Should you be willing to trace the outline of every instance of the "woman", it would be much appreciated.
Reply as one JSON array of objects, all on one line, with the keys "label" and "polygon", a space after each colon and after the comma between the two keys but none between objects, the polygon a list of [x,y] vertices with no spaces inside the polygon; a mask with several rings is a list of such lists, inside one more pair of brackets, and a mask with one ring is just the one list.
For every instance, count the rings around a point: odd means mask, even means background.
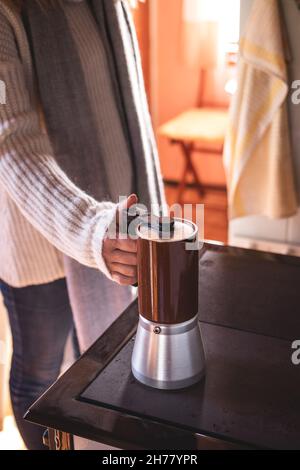
[{"label": "woman", "polygon": [[[13,409],[19,429],[28,449],[42,449],[41,436],[43,430],[24,422],[22,417],[28,407],[57,377],[61,365],[65,343],[74,321],[81,351],[85,350],[131,301],[131,290],[128,286],[136,282],[136,243],[132,240],[110,239],[106,233],[116,215],[118,196],[136,193],[141,203],[161,205],[164,201],[159,165],[148,112],[135,36],[126,1],[118,0],[11,1],[0,0],[0,79],[5,84],[6,102],[0,106],[0,209],[1,231],[0,266],[1,289],[8,312],[13,338],[13,355],[11,368],[10,387]],[[137,202],[134,194],[123,203],[121,209]]]}]

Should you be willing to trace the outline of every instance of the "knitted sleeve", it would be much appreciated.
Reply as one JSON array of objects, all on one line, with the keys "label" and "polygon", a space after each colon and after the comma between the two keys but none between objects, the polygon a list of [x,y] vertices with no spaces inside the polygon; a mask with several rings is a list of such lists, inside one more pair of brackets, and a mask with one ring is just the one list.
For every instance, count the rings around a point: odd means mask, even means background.
[{"label": "knitted sleeve", "polygon": [[38,113],[31,102],[22,63],[19,57],[13,31],[5,16],[0,13],[0,99],[0,184],[15,202],[22,213],[33,226],[51,243],[61,251],[85,265],[99,269],[110,277],[108,270],[102,256],[102,245],[104,236],[115,215],[116,205],[108,202],[98,202],[76,187],[59,167],[53,156],[52,148],[47,135],[41,129]]}]

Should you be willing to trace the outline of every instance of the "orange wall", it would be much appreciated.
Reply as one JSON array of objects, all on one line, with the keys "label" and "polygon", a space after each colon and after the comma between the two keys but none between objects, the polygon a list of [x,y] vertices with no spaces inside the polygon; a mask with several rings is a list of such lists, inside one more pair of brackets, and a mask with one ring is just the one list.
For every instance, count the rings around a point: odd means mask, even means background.
[{"label": "orange wall", "polygon": [[[157,25],[157,40],[158,44],[157,59],[158,63],[156,65],[158,69],[157,75],[156,92],[157,102],[156,106],[157,112],[157,124],[160,125],[184,110],[197,104],[199,87],[199,72],[190,69],[183,61],[181,51],[181,14],[182,4],[181,0],[164,0],[157,2],[158,6]],[[165,138],[158,137],[158,143],[161,160],[162,170],[164,177],[170,179],[179,179],[183,169],[183,161],[182,156],[178,148],[169,144]]]},{"label": "orange wall", "polygon": [[[156,0],[157,12],[154,20],[156,24],[152,28],[156,37],[150,47],[155,47],[156,63],[150,64],[149,13],[149,3],[154,0],[149,0],[144,4],[140,4],[134,15],[142,56],[146,86],[149,98],[155,96],[155,115],[157,127],[187,109],[198,105],[200,82],[199,66],[193,67],[189,66],[183,56],[181,39],[182,29],[182,0]],[[180,150],[175,146],[169,144],[167,140],[157,135],[159,151],[163,175],[165,179],[179,180],[182,174],[184,162]],[[205,181],[219,184],[226,182],[220,157],[211,156],[200,156],[195,153],[194,158],[200,177]],[[155,68],[156,81],[150,84],[150,75],[151,67]],[[211,100],[213,82],[209,77],[208,95]],[[220,102],[220,86],[215,86],[216,93]],[[224,93],[221,94],[223,104]]]},{"label": "orange wall", "polygon": [[[199,105],[200,73],[200,59],[198,67],[192,69],[184,59],[181,40],[182,36],[182,0],[158,0],[158,41],[159,45],[158,60],[158,94],[158,110],[157,114],[158,126],[186,109]],[[158,137],[158,143],[163,174],[165,179],[179,180],[182,174],[184,161],[180,150],[175,146],[170,145],[165,138]],[[219,156],[194,154],[193,158],[200,178],[207,183],[225,184],[225,177],[222,163]],[[220,92],[214,94],[219,98]],[[220,89],[220,87],[215,87],[216,91]],[[211,88],[206,85],[205,89]],[[209,94],[211,100],[211,89]],[[209,80],[209,84],[213,81]]]}]

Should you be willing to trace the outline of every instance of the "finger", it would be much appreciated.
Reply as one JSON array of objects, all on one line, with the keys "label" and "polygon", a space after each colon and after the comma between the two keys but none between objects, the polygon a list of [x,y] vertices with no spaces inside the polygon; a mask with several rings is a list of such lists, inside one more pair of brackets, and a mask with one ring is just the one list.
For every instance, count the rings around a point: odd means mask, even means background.
[{"label": "finger", "polygon": [[111,263],[111,271],[114,272],[121,274],[128,277],[132,277],[133,278],[137,276],[137,270],[136,266],[132,266],[124,264],[118,263]]},{"label": "finger", "polygon": [[112,279],[116,282],[121,285],[132,285],[136,283],[137,282],[137,278],[135,277],[128,277],[121,274],[117,272],[116,273],[112,272]]},{"label": "finger", "polygon": [[119,263],[134,266],[138,265],[137,264],[137,254],[124,251],[117,249],[112,252],[111,257],[111,262],[115,263]]},{"label": "finger", "polygon": [[137,241],[129,238],[127,239],[116,239],[115,247],[119,250],[124,252],[135,253],[137,252]]}]

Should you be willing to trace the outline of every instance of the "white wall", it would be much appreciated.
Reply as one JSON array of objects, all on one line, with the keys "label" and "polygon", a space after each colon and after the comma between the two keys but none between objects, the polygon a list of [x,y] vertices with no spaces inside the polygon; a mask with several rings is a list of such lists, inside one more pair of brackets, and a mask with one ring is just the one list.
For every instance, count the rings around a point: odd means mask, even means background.
[{"label": "white wall", "polygon": [[[229,239],[233,244],[237,242],[236,237],[243,237],[264,240],[269,240],[289,245],[300,244],[300,209],[298,215],[289,219],[273,220],[259,216],[246,217],[232,221],[229,226]],[[294,0],[281,0],[282,10],[284,13],[288,31],[293,58],[290,68],[290,81],[300,79],[300,12],[297,8]],[[292,145],[293,145],[293,157],[295,172],[295,177],[299,189],[300,187],[300,105],[293,105],[289,98],[289,105]],[[254,0],[241,0],[241,33],[243,32],[250,10]]]}]

